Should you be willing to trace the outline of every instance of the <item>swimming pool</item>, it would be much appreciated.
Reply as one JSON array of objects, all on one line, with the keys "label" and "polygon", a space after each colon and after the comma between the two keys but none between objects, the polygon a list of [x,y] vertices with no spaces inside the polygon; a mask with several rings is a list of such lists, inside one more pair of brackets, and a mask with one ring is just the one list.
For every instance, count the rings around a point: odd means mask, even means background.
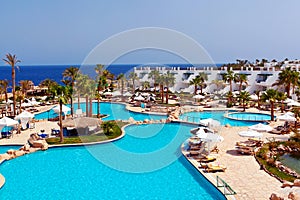
[{"label": "swimming pool", "polygon": [[[6,183],[0,191],[1,198],[6,199],[112,199],[201,199],[205,200],[214,199],[225,199],[225,197],[213,186],[181,155],[180,148],[180,144],[190,136],[189,130],[195,126],[174,123],[166,124],[132,125],[125,128],[126,133],[125,137],[112,143],[84,147],[52,148],[46,151],[37,152],[33,154],[23,156],[5,163],[0,166],[1,172],[6,179]],[[131,154],[125,158],[124,154]],[[141,170],[145,172],[134,171]]]},{"label": "swimming pool", "polygon": [[271,115],[269,114],[259,113],[243,112],[235,112],[231,113],[228,113],[227,116],[228,118],[236,120],[252,121],[261,122],[271,120]]},{"label": "swimming pool", "polygon": [[191,122],[195,122],[198,123],[200,119],[203,119],[212,118],[219,121],[222,124],[220,125],[224,125],[228,124],[232,126],[250,126],[256,124],[257,124],[257,122],[247,121],[242,121],[234,120],[224,117],[224,114],[228,111],[203,111],[201,112],[189,112],[185,113],[180,116],[180,119]]},{"label": "swimming pool", "polygon": [[[167,117],[168,116],[158,115],[151,115],[143,113],[135,113],[127,110],[125,105],[123,104],[113,103],[101,102],[100,105],[100,113],[103,114],[110,115],[102,120],[127,120],[131,117],[137,121],[147,119],[159,120],[160,119],[166,119]],[[54,118],[58,116],[52,109],[48,111],[41,113],[35,115],[35,119],[39,120],[53,118]],[[92,106],[93,110],[93,114],[97,114],[97,103],[93,102]],[[80,106],[83,112],[86,112],[86,108],[85,103],[81,103]],[[78,104],[74,103],[74,110],[78,109]]]}]

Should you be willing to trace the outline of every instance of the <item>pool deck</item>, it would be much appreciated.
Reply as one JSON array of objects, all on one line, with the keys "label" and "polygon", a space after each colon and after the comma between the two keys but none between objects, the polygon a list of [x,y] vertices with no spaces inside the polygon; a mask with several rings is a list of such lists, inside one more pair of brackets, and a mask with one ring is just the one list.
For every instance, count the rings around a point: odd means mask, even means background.
[{"label": "pool deck", "polygon": [[[243,141],[248,139],[239,136],[238,132],[249,129],[246,127],[223,127],[219,130],[219,134],[224,137],[224,141],[218,144],[219,152],[217,155],[217,159],[216,163],[224,165],[228,168],[224,172],[210,173],[206,173],[199,169],[199,164],[192,159],[188,157],[186,157],[195,167],[198,171],[204,175],[210,182],[216,185],[216,177],[218,176],[224,180],[237,194],[233,196],[239,200],[250,200],[248,199],[262,200],[269,199],[270,195],[273,193],[279,194],[281,196],[287,198],[288,193],[292,191],[300,193],[300,188],[281,188],[282,183],[275,178],[266,173],[264,170],[260,170],[260,166],[255,159],[254,156],[240,155],[236,153],[235,148],[235,143],[238,141]],[[273,137],[277,140],[286,140],[290,135],[276,135],[267,133],[263,133],[263,139],[265,142],[267,138]],[[186,156],[187,152],[182,149],[182,154]],[[233,198],[229,194],[228,199]]]}]

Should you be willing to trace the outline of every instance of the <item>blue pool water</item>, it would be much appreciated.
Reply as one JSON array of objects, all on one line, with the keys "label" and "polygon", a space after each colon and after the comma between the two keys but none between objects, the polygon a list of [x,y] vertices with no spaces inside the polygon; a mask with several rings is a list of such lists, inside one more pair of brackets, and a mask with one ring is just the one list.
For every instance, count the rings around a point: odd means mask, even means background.
[{"label": "blue pool water", "polygon": [[132,125],[125,128],[126,136],[120,140],[110,143],[85,147],[55,148],[20,157],[16,159],[4,163],[0,166],[1,172],[6,177],[6,182],[4,186],[0,191],[1,199],[105,199],[201,199],[205,200],[214,199],[224,199],[226,198],[200,174],[195,169],[180,153],[180,144],[190,136],[189,131],[194,126],[171,123],[173,124],[156,124],[136,126]]},{"label": "blue pool water", "polygon": [[192,122],[199,122],[200,119],[203,119],[212,118],[219,121],[222,124],[220,125],[224,125],[228,124],[232,126],[250,126],[258,123],[256,122],[246,121],[242,121],[234,120],[227,118],[224,117],[225,111],[204,111],[202,112],[189,112],[185,113],[180,116],[180,119],[186,120]]},{"label": "blue pool water", "polygon": [[[126,109],[124,104],[118,104],[102,102],[101,104],[100,102],[100,113],[103,114],[110,115],[102,120],[112,120],[116,119],[125,120],[129,119],[131,117],[137,120],[151,119],[155,120],[162,119],[166,119],[166,116],[158,115],[152,115],[141,113],[137,113],[131,112],[127,110]],[[54,118],[58,116],[52,109],[47,112],[40,113],[35,115],[35,119],[39,120],[44,119]],[[92,107],[93,105],[93,114],[97,114],[97,103],[93,101]],[[81,103],[80,106],[83,112],[86,112],[86,108],[85,103]],[[78,109],[78,104],[74,103],[74,110]]]},{"label": "blue pool water", "polygon": [[228,117],[238,120],[242,120],[257,121],[264,121],[271,120],[271,115],[267,114],[259,113],[252,113],[245,112],[241,113],[228,113]]}]

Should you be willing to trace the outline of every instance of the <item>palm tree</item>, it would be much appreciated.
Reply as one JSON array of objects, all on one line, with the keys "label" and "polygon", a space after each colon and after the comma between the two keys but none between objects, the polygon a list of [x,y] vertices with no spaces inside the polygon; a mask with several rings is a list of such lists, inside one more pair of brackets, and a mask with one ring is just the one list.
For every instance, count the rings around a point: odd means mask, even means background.
[{"label": "palm tree", "polygon": [[287,68],[283,70],[279,73],[278,79],[273,85],[273,86],[276,85],[280,85],[278,86],[283,85],[285,88],[285,92],[287,92],[287,96],[290,97],[290,90],[293,78],[292,80],[292,72],[290,66],[289,68]]},{"label": "palm tree", "polygon": [[21,62],[21,61],[17,59],[16,55],[11,55],[10,53],[6,55],[6,59],[3,59],[5,63],[9,64],[12,68],[12,85],[13,101],[13,115],[16,115],[16,104],[15,87],[15,68],[17,63]]},{"label": "palm tree", "polygon": [[58,84],[58,83],[52,79],[46,78],[48,79],[44,79],[44,80],[40,82],[39,86],[42,87],[47,87],[47,94],[51,93],[50,92],[50,88],[53,86],[59,85]]},{"label": "palm tree", "polygon": [[287,98],[287,97],[286,93],[282,92],[277,92],[277,94],[276,98],[281,104],[281,113],[283,113],[284,109],[284,102]]},{"label": "palm tree", "polygon": [[5,95],[5,101],[8,102],[8,95],[7,91],[8,87],[9,84],[7,79],[3,79],[5,80],[0,80],[0,86],[2,89]]},{"label": "palm tree", "polygon": [[240,91],[240,94],[239,92],[238,98],[242,104],[243,108],[243,110],[244,112],[247,104],[250,100],[250,93],[246,91]]},{"label": "palm tree", "polygon": [[197,87],[200,83],[200,78],[201,77],[197,76],[196,77],[191,80],[190,79],[189,85],[194,85],[194,93],[196,96],[197,92]]},{"label": "palm tree", "polygon": [[268,100],[270,102],[271,108],[271,121],[274,121],[274,105],[276,101],[277,93],[277,91],[273,89],[269,89],[263,93],[261,97],[262,100],[266,102]]},{"label": "palm tree", "polygon": [[80,77],[78,77],[77,81],[76,85],[77,83],[77,90],[79,93],[84,95],[86,99],[86,115],[88,118],[89,114],[89,110],[88,108],[89,102],[89,98],[90,92],[89,85],[90,81],[89,81],[90,79],[88,75],[80,75]]},{"label": "palm tree", "polygon": [[71,106],[71,115],[73,116],[74,111],[73,104],[73,92],[75,84],[76,79],[78,75],[79,69],[79,68],[71,66],[71,67],[65,69],[63,73],[62,72],[63,78],[63,80],[69,82],[65,85],[69,85],[71,88],[70,102]]},{"label": "palm tree", "polygon": [[24,93],[20,90],[19,91],[20,88],[16,90],[16,101],[19,101],[19,105],[20,103],[19,108],[19,113],[23,112],[22,111],[22,102],[25,98],[25,97]]},{"label": "palm tree", "polygon": [[199,78],[200,93],[203,94],[203,89],[206,85],[205,81],[209,80],[208,79],[208,77],[206,73],[202,72],[200,72],[198,76]]},{"label": "palm tree", "polygon": [[161,103],[165,102],[164,101],[164,84],[165,80],[164,75],[160,75],[157,79],[157,83],[159,84],[160,88],[160,93]]},{"label": "palm tree", "polygon": [[33,84],[34,85],[32,81],[28,80],[23,80],[19,81],[19,82],[21,89],[22,92],[25,98],[26,98],[27,92],[28,90],[32,88]]},{"label": "palm tree", "polygon": [[299,86],[299,72],[295,71],[292,71],[291,74],[291,81],[292,89],[292,93],[295,94],[295,87],[298,86]]},{"label": "palm tree", "polygon": [[237,77],[237,76],[233,71],[229,70],[228,72],[227,70],[227,73],[223,75],[223,79],[224,81],[229,83],[230,85],[230,92],[234,92],[231,90],[233,90],[232,86],[232,82],[235,81],[236,81]]},{"label": "palm tree", "polygon": [[62,118],[62,113],[63,115],[62,108],[63,104],[66,104],[68,100],[68,97],[72,94],[69,94],[70,90],[69,87],[71,86],[63,86],[59,85],[54,87],[57,89],[55,91],[56,95],[54,95],[58,97],[58,99],[60,108],[59,117],[59,121],[60,131],[59,135],[60,139],[60,142],[63,143],[64,139],[63,135]]},{"label": "palm tree", "polygon": [[133,88],[133,94],[135,91],[135,81],[138,80],[138,77],[136,73],[135,72],[131,72],[128,77],[132,82]]},{"label": "palm tree", "polygon": [[244,84],[248,85],[247,79],[247,75],[245,74],[238,74],[235,81],[238,83],[239,83],[239,90],[241,94],[241,92],[243,83],[246,83]]},{"label": "palm tree", "polygon": [[119,74],[117,78],[118,82],[120,82],[121,86],[121,93],[123,97],[124,91],[124,86],[126,79],[125,75],[122,73],[120,74]]},{"label": "palm tree", "polygon": [[148,90],[146,89],[150,88],[150,82],[149,81],[145,81],[144,83],[143,81],[143,90]]},{"label": "palm tree", "polygon": [[154,85],[153,85],[156,93],[156,86],[160,85],[158,83],[159,75],[160,77],[159,71],[155,70],[152,70],[148,75],[149,79],[150,78],[154,81]]},{"label": "palm tree", "polygon": [[166,104],[168,104],[168,100],[169,96],[168,93],[169,95],[169,87],[173,86],[175,83],[175,79],[174,74],[170,73],[170,71],[166,71],[168,72],[163,76],[164,78],[164,82],[166,86]]}]

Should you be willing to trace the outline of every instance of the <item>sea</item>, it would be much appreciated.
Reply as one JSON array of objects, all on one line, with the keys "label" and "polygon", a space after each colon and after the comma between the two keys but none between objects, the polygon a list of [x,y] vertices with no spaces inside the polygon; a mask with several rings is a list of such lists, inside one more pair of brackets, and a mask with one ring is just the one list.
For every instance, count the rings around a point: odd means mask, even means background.
[{"label": "sea", "polygon": [[[20,80],[29,80],[33,81],[34,85],[38,85],[44,80],[48,78],[53,80],[61,84],[63,78],[62,74],[65,69],[72,66],[80,68],[88,69],[90,70],[91,74],[95,74],[94,69],[96,65],[83,66],[79,65],[29,65],[25,66],[20,66],[15,68],[16,76],[16,85],[18,85]],[[129,72],[133,70],[133,67],[138,67],[144,65],[136,64],[113,64],[104,67],[117,77],[121,73],[125,74],[129,74]],[[0,66],[0,80],[6,79],[11,82],[11,66],[7,65],[4,66]],[[194,66],[200,68],[209,65],[205,65],[177,64],[166,64],[164,65],[160,65],[158,66],[176,67],[180,67],[183,69]],[[148,65],[146,66],[155,67],[159,65]],[[216,64],[217,68],[223,64]]]}]

